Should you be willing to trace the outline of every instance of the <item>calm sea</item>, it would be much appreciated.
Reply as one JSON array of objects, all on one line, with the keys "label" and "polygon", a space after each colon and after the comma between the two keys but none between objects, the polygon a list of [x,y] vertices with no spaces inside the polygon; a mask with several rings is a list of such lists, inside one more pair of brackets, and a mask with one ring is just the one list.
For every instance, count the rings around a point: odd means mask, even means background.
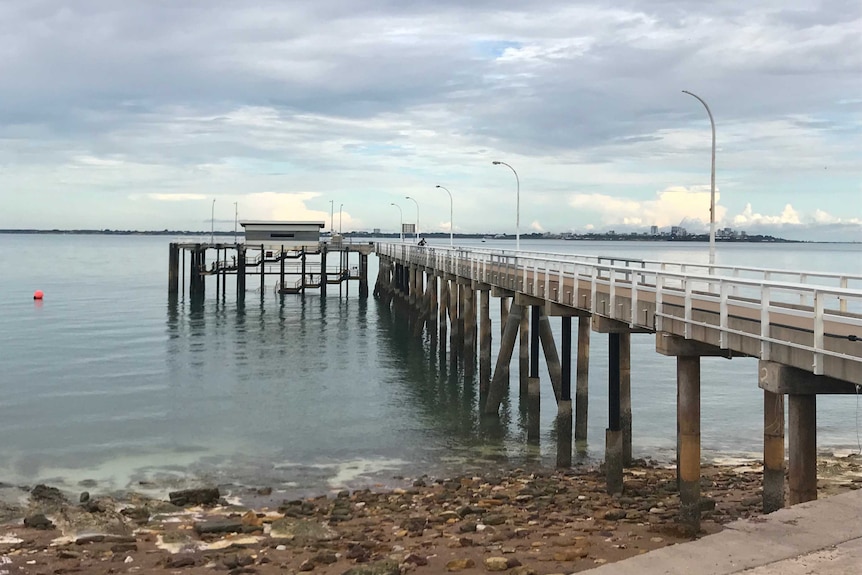
[{"label": "calm sea", "polygon": [[[238,308],[231,280],[227,297],[217,301],[212,283],[202,304],[192,305],[186,298],[169,305],[167,293],[168,237],[49,235],[0,235],[0,368],[0,483],[46,482],[73,487],[90,478],[103,490],[135,488],[148,481],[156,488],[202,480],[307,492],[386,481],[394,476],[449,472],[475,466],[553,464],[556,451],[553,421],[556,410],[544,371],[541,445],[528,448],[518,404],[516,362],[512,371],[513,392],[504,409],[501,428],[489,429],[479,423],[475,380],[466,382],[461,370],[437,359],[428,339],[411,337],[403,318],[372,299],[359,299],[355,284],[347,295],[331,288],[326,296],[275,296],[272,279],[263,294],[250,292]],[[703,359],[702,440],[705,453],[712,456],[756,455],[761,445],[762,396],[756,382],[755,359]],[[634,455],[671,459],[675,448],[675,361],[655,353],[653,335],[632,336]],[[788,244],[719,244],[718,263],[862,274],[862,245]],[[706,244],[524,241],[522,249],[705,263]],[[858,397],[818,398],[819,447],[826,450],[857,449]],[[607,416],[607,340],[593,333],[591,355],[590,437],[580,461],[592,462],[601,457]],[[511,241],[458,242],[483,247],[511,247]],[[46,292],[41,304],[31,298],[37,288]],[[376,278],[376,257],[371,257],[370,279]],[[499,322],[493,317],[496,348]]]}]

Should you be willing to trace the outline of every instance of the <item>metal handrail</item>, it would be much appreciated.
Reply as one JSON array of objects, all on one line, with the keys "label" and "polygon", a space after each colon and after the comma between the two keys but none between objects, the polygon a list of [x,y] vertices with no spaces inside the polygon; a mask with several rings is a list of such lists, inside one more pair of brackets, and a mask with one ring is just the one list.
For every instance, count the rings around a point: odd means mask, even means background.
[{"label": "metal handrail", "polygon": [[[728,349],[728,335],[737,333],[729,327],[729,303],[738,306],[760,309],[760,334],[745,332],[746,336],[761,341],[761,359],[769,359],[773,339],[769,337],[770,315],[774,309],[782,314],[810,317],[812,321],[813,345],[792,344],[812,352],[814,358],[813,373],[823,374],[823,355],[836,355],[855,362],[862,362],[862,357],[837,354],[824,348],[824,320],[827,314],[832,321],[862,329],[862,315],[848,313],[847,301],[852,301],[862,309],[862,289],[857,289],[762,279],[747,278],[651,268],[633,268],[628,266],[562,259],[512,252],[423,247],[381,243],[376,246],[378,253],[516,291],[539,296],[539,287],[543,286],[541,297],[550,301],[587,310],[595,314],[626,322],[631,326],[661,331],[663,319],[671,317],[684,323],[685,338],[690,339],[692,325],[702,325],[691,318],[696,302],[719,304],[719,323],[703,325],[719,332],[720,348]],[[579,281],[590,282],[590,303],[573,301],[574,294],[568,291],[569,301],[564,301],[559,290],[552,295],[546,292],[553,280],[561,287],[566,279],[572,280],[576,292]],[[654,325],[639,321],[637,306],[639,292],[655,293]],[[683,297],[684,313],[682,317],[664,314],[663,300],[670,295]],[[616,298],[619,288],[628,289],[632,309],[628,318],[617,315]],[[607,287],[609,309],[598,310],[598,286]],[[782,293],[798,299],[798,304],[780,300]],[[739,295],[740,290],[751,292],[750,296]],[[505,286],[500,283],[500,275],[505,275]],[[827,305],[837,300],[838,306]]]}]

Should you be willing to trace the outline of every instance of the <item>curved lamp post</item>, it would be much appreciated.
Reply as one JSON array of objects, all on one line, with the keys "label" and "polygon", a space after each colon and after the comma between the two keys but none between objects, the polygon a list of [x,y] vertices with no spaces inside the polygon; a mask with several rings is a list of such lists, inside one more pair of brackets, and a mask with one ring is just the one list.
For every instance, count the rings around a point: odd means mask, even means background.
[{"label": "curved lamp post", "polygon": [[391,203],[391,205],[395,207],[399,210],[400,218],[400,229],[399,227],[400,235],[400,241],[403,243],[404,238],[403,233],[403,211],[401,207],[397,204],[395,203]]},{"label": "curved lamp post", "polygon": [[415,236],[418,241],[419,237],[419,205],[417,201],[413,198],[409,196],[407,196],[404,198],[411,200],[416,204],[417,218],[416,223]]},{"label": "curved lamp post", "polygon": [[451,192],[446,188],[440,185],[436,185],[436,188],[440,188],[447,192],[449,196],[450,202],[450,247],[454,246],[453,245],[453,200]]},{"label": "curved lamp post", "polygon": [[681,91],[695,98],[703,105],[707,112],[711,124],[712,136],[711,167],[710,216],[709,254],[709,262],[711,266],[715,263],[715,164],[716,146],[715,125],[712,113],[706,102],[699,96],[687,90]]},{"label": "curved lamp post", "polygon": [[211,242],[209,243],[213,244],[214,242],[214,208],[216,200],[215,197],[212,202],[211,215]]},{"label": "curved lamp post", "polygon": [[236,245],[237,241],[237,232],[238,210],[238,202],[234,202],[235,208],[235,216],[234,237],[234,242]]},{"label": "curved lamp post", "polygon": [[340,204],[339,215],[339,235],[343,234],[342,233],[342,216],[343,204],[344,203]]},{"label": "curved lamp post", "polygon": [[518,174],[513,167],[505,162],[499,161],[493,161],[492,164],[497,165],[503,165],[509,168],[515,174],[516,180],[516,247],[516,251],[520,251],[520,221],[519,198],[519,189],[520,187]]}]

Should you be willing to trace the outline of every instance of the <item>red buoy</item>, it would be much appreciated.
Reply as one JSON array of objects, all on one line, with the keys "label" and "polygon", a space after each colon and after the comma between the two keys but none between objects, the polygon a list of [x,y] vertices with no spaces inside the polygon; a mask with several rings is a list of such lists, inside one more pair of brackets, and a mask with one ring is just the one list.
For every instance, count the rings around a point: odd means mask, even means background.
[{"label": "red buoy", "polygon": [[43,291],[41,290],[37,290],[34,292],[33,299],[36,300],[42,300],[44,296]]}]

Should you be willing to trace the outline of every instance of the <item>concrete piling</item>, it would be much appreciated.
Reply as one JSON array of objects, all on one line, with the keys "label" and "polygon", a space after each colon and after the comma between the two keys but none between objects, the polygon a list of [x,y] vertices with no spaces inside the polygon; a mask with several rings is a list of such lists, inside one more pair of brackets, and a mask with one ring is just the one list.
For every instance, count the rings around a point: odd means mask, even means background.
[{"label": "concrete piling", "polygon": [[589,366],[591,321],[588,316],[579,317],[578,328],[576,375],[575,420],[575,441],[583,441],[587,440],[588,418]]},{"label": "concrete piling", "polygon": [[784,507],[785,457],[785,420],[784,399],[783,395],[764,390],[764,460],[763,483],[763,513],[770,513]]},{"label": "concrete piling", "polygon": [[677,359],[679,458],[678,464],[680,483],[680,522],[694,534],[700,530],[700,476],[701,472],[700,417],[700,357],[679,355]]},{"label": "concrete piling", "polygon": [[788,456],[789,476],[789,504],[792,505],[817,499],[816,420],[816,394],[789,394],[788,399],[788,442],[789,452]]}]

